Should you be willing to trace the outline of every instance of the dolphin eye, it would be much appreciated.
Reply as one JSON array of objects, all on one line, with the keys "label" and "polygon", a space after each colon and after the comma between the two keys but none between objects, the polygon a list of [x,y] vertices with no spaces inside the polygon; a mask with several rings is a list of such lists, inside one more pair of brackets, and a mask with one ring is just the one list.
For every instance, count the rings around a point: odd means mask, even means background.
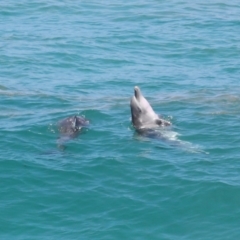
[{"label": "dolphin eye", "polygon": [[161,125],[163,124],[163,121],[159,119],[157,119],[155,120],[156,124]]}]

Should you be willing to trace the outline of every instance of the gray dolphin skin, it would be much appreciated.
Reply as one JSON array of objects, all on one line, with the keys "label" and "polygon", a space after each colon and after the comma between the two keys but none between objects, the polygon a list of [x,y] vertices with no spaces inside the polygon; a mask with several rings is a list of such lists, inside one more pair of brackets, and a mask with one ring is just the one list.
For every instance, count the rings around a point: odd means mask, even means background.
[{"label": "gray dolphin skin", "polygon": [[83,127],[85,127],[89,125],[89,121],[83,117],[77,116],[72,116],[62,120],[58,123],[58,128],[61,135],[60,138],[59,142],[58,142],[60,145],[67,140],[77,137]]},{"label": "gray dolphin skin", "polygon": [[134,88],[134,94],[130,101],[131,115],[132,119],[132,123],[135,129],[140,131],[146,129],[155,129],[160,127],[169,126],[172,124],[170,122],[160,118],[154,111],[150,104],[142,94],[140,88],[136,85]]}]

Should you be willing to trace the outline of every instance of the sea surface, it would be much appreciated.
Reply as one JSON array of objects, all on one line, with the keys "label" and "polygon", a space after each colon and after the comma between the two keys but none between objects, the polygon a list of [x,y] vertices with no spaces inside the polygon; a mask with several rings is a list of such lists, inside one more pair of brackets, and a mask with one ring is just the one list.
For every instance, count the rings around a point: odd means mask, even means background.
[{"label": "sea surface", "polygon": [[[2,240],[94,239],[101,240],[116,239],[211,240],[240,239],[240,27],[240,2],[235,0],[189,1],[134,0],[130,1],[85,0],[81,1],[33,0],[9,0],[0,2],[0,236]],[[139,86],[155,111],[174,124],[158,138],[151,138],[137,134],[131,124],[129,103],[135,86]],[[58,147],[59,134],[57,124],[62,119],[74,115],[86,117],[91,123],[77,138],[64,142],[64,147]]]}]

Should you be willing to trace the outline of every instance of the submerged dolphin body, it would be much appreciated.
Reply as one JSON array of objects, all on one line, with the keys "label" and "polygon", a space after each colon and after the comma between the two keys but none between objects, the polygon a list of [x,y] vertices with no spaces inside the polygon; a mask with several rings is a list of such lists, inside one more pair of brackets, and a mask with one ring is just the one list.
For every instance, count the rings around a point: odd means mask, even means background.
[{"label": "submerged dolphin body", "polygon": [[134,127],[137,131],[142,132],[146,129],[151,130],[159,128],[159,127],[170,126],[171,124],[170,122],[163,119],[158,116],[154,111],[149,103],[144,96],[143,96],[139,87],[135,86],[134,89],[134,95],[131,99],[130,103],[131,113],[132,123]]},{"label": "submerged dolphin body", "polygon": [[89,121],[83,117],[77,116],[72,116],[61,120],[58,124],[58,128],[60,133],[60,137],[58,141],[58,146],[62,146],[64,142],[65,142],[70,139],[74,138],[78,136],[82,128],[87,126],[89,125]]}]

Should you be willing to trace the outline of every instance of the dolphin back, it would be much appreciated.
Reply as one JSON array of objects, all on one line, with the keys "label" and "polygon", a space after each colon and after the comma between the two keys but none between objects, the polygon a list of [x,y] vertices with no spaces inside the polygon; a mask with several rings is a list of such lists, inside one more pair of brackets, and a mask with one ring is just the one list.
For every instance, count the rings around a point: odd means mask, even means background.
[{"label": "dolphin back", "polygon": [[58,123],[58,128],[61,135],[70,136],[70,138],[73,134],[73,136],[77,133],[83,128],[81,127],[87,126],[89,123],[89,121],[83,117],[77,116],[73,116],[62,120]]}]

